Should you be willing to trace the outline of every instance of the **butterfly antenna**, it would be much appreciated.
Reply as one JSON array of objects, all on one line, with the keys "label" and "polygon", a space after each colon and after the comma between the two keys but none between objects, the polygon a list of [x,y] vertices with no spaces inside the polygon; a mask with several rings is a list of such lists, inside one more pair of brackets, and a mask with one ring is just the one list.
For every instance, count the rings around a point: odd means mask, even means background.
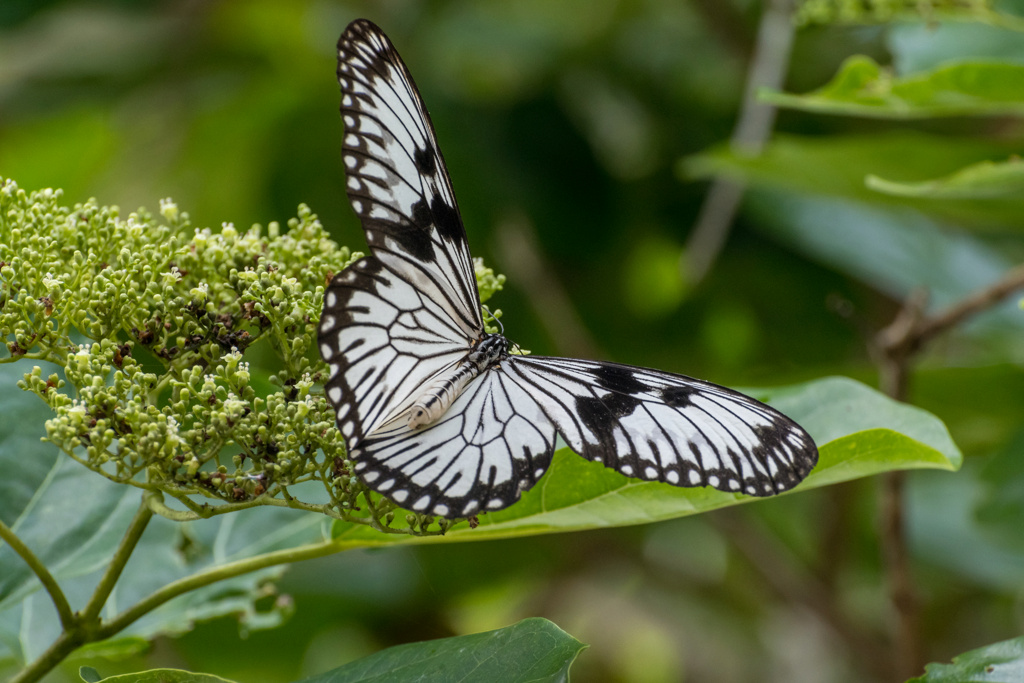
[{"label": "butterfly antenna", "polygon": [[486,305],[481,305],[482,309],[490,319],[492,321],[496,323],[499,327],[501,335],[504,336],[504,328],[502,323],[490,310]]}]

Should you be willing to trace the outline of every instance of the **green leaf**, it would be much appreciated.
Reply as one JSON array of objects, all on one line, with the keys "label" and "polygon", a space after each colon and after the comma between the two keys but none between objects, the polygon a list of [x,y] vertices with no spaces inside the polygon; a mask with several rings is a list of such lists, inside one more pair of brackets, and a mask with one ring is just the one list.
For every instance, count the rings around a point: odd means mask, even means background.
[{"label": "green leaf", "polygon": [[[40,440],[45,434],[44,422],[52,416],[51,411],[42,401],[16,390],[15,386],[28,368],[12,364],[0,365],[0,454],[0,471],[4,472],[0,479],[0,519],[9,526],[14,524],[19,514],[30,502],[37,488],[46,478],[59,454],[54,447]],[[5,579],[0,575],[0,587]]]},{"label": "green leaf", "polygon": [[1001,62],[960,62],[942,65],[930,71],[903,77],[896,77],[867,56],[857,55],[847,59],[831,82],[815,91],[801,96],[771,91],[762,91],[761,100],[779,107],[798,109],[811,112],[879,118],[925,118],[945,116],[1024,114],[1024,90],[1019,86],[1024,80],[1024,65]]},{"label": "green leaf", "polygon": [[[25,543],[40,557],[67,595],[74,610],[85,606],[141,500],[140,490],[110,482],[55,451],[52,445],[38,441],[48,410],[36,396],[18,391],[13,385],[27,367],[20,364],[0,365],[0,417],[12,420],[11,431],[0,432],[0,470],[11,497],[0,497],[0,514]],[[276,508],[259,508],[183,525],[157,516],[151,521],[104,610],[103,617],[108,619],[168,583],[225,563],[321,538],[322,516]],[[180,597],[141,618],[114,639],[92,646],[103,649],[138,649],[138,638],[189,631],[195,622],[232,613],[268,626],[280,621],[283,612],[255,613],[254,601],[267,594],[262,585],[284,572],[280,566],[210,585]],[[60,634],[60,627],[53,605],[26,564],[5,544],[0,546],[0,658],[11,657],[21,662],[34,660]]]},{"label": "green leaf", "polygon": [[[358,546],[481,540],[647,523],[691,515],[757,499],[707,488],[684,488],[630,479],[597,463],[585,460],[566,448],[556,452],[552,465],[538,485],[523,495],[522,500],[507,509],[480,516],[478,528],[470,529],[467,523],[459,524],[442,537],[383,536],[359,526],[336,521],[333,537],[344,545]],[[956,470],[963,459],[941,421],[925,411],[897,402],[854,380],[835,376],[792,387],[746,391],[759,399],[764,399],[804,426],[819,445],[820,463],[795,492],[897,469],[931,468]]]},{"label": "green leaf", "polygon": [[540,618],[530,618],[508,627],[488,632],[396,646],[320,675],[305,679],[300,683],[368,683],[372,682],[426,680],[442,683],[449,681],[500,681],[507,683],[563,682],[569,680],[569,667],[585,646],[550,621]]},{"label": "green leaf", "polygon": [[95,668],[88,666],[82,666],[79,670],[79,677],[86,683],[97,683],[103,678]]},{"label": "green leaf", "polygon": [[933,472],[924,472],[908,481],[906,500],[907,507],[908,533],[913,554],[931,566],[940,568],[972,584],[1001,592],[1013,593],[1019,590],[1021,581],[1021,568],[1024,564],[1024,551],[1020,546],[1018,526],[1016,543],[1007,543],[1005,537],[995,534],[978,517],[979,506],[984,504],[989,486],[979,479],[980,463],[972,457],[956,477],[944,477]]},{"label": "green leaf", "polygon": [[903,74],[925,71],[953,61],[976,60],[997,61],[1024,64],[1024,43],[1019,32],[984,23],[928,22],[890,24],[887,28],[886,43],[897,72]]},{"label": "green leaf", "polygon": [[870,189],[897,196],[943,199],[1019,197],[1024,195],[1024,162],[1019,158],[1012,158],[1004,162],[983,161],[966,167],[948,176],[934,180],[910,183],[893,182],[874,175],[867,175],[866,184]]},{"label": "green leaf", "polygon": [[[969,234],[947,230],[926,217],[912,211],[886,209],[861,203],[789,192],[753,190],[749,193],[746,206],[758,226],[776,240],[789,244],[818,261],[861,280],[868,285],[897,299],[903,299],[913,290],[923,287],[929,292],[929,311],[945,307],[1000,279],[1015,264],[1008,256]],[[1018,334],[1024,323],[1024,316],[1015,301],[1007,301],[978,316],[956,334],[987,335],[986,343],[997,341],[990,333]],[[1020,347],[1017,338],[1006,342],[1013,348]]]},{"label": "green leaf", "polygon": [[1014,549],[1017,553],[1024,553],[1024,536],[1019,532],[1024,526],[1024,459],[1019,457],[1024,450],[1024,430],[1019,430],[1008,442],[989,458],[980,476],[986,486],[985,491],[972,511],[972,520],[978,524],[982,535],[991,540],[997,541],[1001,546]]},{"label": "green leaf", "polygon": [[926,666],[926,673],[922,676],[911,679],[906,683],[1017,683],[1024,679],[1024,637],[1019,637],[972,650],[954,658],[952,664],[931,663]]},{"label": "green leaf", "polygon": [[[233,681],[211,674],[195,673],[176,669],[162,668],[128,674],[117,675],[99,679],[86,679],[84,675],[81,677],[89,683],[98,680],[104,683],[233,683]],[[81,667],[86,670],[91,667]]]},{"label": "green leaf", "polygon": [[677,174],[685,180],[723,176],[757,187],[800,192],[854,200],[876,205],[912,208],[942,220],[977,228],[1019,229],[1024,223],[1024,193],[1007,194],[981,199],[971,196],[952,197],[941,203],[921,196],[882,194],[864,183],[869,174],[896,182],[912,182],[955,173],[967,166],[984,163],[992,159],[1007,158],[1019,152],[1019,146],[972,139],[945,137],[909,131],[896,131],[885,133],[820,137],[777,135],[756,158],[737,154],[724,144],[680,161]]}]

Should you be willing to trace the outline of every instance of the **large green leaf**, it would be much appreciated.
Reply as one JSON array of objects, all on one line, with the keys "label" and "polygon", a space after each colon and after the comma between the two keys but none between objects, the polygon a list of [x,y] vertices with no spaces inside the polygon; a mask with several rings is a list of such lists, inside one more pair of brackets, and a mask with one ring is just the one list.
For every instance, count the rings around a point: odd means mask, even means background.
[{"label": "large green leaf", "polygon": [[776,106],[822,113],[881,118],[927,118],[941,116],[1024,114],[1024,65],[1001,62],[962,62],[946,64],[926,72],[897,78],[869,57],[857,54],[847,59],[831,82],[815,91],[801,96],[764,90],[760,99]]},{"label": "large green leaf", "polygon": [[586,646],[544,618],[530,618],[508,627],[488,632],[396,646],[320,675],[305,679],[300,683],[361,683],[424,680],[438,683],[470,681],[501,681],[507,683],[568,682],[570,665]]},{"label": "large green leaf", "polygon": [[[683,488],[628,478],[597,463],[584,460],[567,449],[558,450],[547,475],[517,503],[508,509],[480,516],[479,526],[473,530],[465,523],[459,524],[442,537],[383,536],[358,525],[335,522],[334,537],[344,546],[386,545],[407,542],[469,541],[638,524],[690,515],[757,499],[707,488]],[[797,386],[770,390],[747,390],[750,394],[768,401],[804,426],[819,445],[820,462],[797,491],[897,469],[932,468],[952,470],[958,468],[962,458],[941,421],[925,411],[891,400],[873,389],[847,378],[828,378]]]},{"label": "large green leaf", "polygon": [[1024,162],[1019,158],[1012,158],[1004,162],[984,161],[970,165],[942,178],[918,182],[895,182],[873,175],[867,175],[866,184],[870,189],[897,196],[942,199],[1019,197],[1024,196]]},{"label": "large green leaf", "polygon": [[1018,683],[1024,679],[1024,636],[993,644],[967,652],[954,658],[952,664],[933,663],[926,666],[926,674],[912,679],[906,683]]},{"label": "large green leaf", "polygon": [[197,673],[176,669],[161,668],[129,674],[116,675],[104,678],[95,678],[92,674],[96,671],[90,667],[83,667],[80,673],[82,680],[88,683],[139,683],[234,683],[226,679],[210,674]]},{"label": "large green leaf", "polygon": [[[1000,279],[1015,264],[1008,256],[970,234],[946,229],[919,213],[907,210],[893,210],[857,202],[792,192],[754,190],[749,193],[745,207],[760,228],[779,241],[789,244],[816,260],[859,279],[868,285],[897,299],[903,299],[914,289],[927,288],[930,311],[945,307]],[[1008,301],[979,315],[958,332],[989,335],[986,341],[991,343],[993,330],[1017,335],[1024,324],[1024,315],[1014,301]],[[1014,347],[1020,347],[1016,339],[1008,341]]]},{"label": "large green leaf", "polygon": [[[996,61],[1024,64],[1024,44],[1020,32],[984,23],[930,22],[915,22],[889,25],[886,32],[886,42],[894,67],[899,74],[909,74],[926,71],[953,61],[977,60]],[[1018,12],[1022,6],[1018,1]]]},{"label": "large green leaf", "polygon": [[957,477],[943,477],[931,472],[922,473],[909,482],[906,499],[908,536],[914,556],[971,584],[1000,592],[1017,593],[1021,585],[1021,569],[1024,565],[1024,551],[1020,546],[1018,526],[1016,543],[1008,543],[978,518],[978,506],[985,502],[988,487],[980,479],[976,459],[971,459]]},{"label": "large green leaf", "polygon": [[[36,397],[13,388],[25,366],[0,365],[0,414],[12,420],[11,431],[0,436],[0,471],[5,472],[6,487],[16,495],[0,498],[0,514],[24,542],[41,558],[67,595],[74,610],[85,606],[142,498],[139,490],[113,483],[84,468],[38,440],[48,411]],[[108,619],[168,583],[231,561],[321,538],[321,516],[274,508],[260,508],[197,523],[181,524],[157,517],[152,520],[103,610]],[[61,629],[53,605],[26,564],[4,543],[0,547],[0,659],[33,660],[56,638]],[[179,597],[147,615],[100,648],[138,647],[138,637],[150,638],[158,634],[182,632],[191,628],[195,621],[227,614],[255,617],[254,601],[264,594],[260,586],[284,571],[278,567],[224,581]]]},{"label": "large green leaf", "polygon": [[829,196],[885,206],[906,207],[968,227],[1020,229],[1024,222],[1024,192],[981,199],[969,196],[949,198],[942,202],[919,196],[883,194],[868,186],[865,179],[872,174],[892,182],[913,183],[955,173],[967,166],[1011,156],[1019,151],[1019,146],[981,140],[946,137],[909,131],[897,131],[870,135],[815,137],[777,135],[759,156],[754,157],[737,154],[724,144],[682,160],[677,169],[684,179],[726,176],[756,187]]}]

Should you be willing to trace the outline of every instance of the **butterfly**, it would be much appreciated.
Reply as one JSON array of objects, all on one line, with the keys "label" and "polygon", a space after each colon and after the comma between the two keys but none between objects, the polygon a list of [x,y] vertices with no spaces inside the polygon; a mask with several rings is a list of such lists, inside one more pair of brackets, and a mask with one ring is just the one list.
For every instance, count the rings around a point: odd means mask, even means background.
[{"label": "butterfly", "polygon": [[467,237],[431,120],[410,72],[381,28],[362,18],[349,24],[337,43],[347,196],[365,231],[371,253],[337,274],[326,289],[318,336],[321,355],[331,369],[325,389],[357,475],[371,489],[416,512],[450,518],[467,517],[508,507],[539,481],[551,463],[558,434],[574,452],[633,478],[682,486],[709,486],[725,491],[766,497],[795,487],[817,463],[817,450],[811,437],[792,420],[755,399],[711,383],[671,373],[606,362],[512,354],[505,336],[486,332]]}]

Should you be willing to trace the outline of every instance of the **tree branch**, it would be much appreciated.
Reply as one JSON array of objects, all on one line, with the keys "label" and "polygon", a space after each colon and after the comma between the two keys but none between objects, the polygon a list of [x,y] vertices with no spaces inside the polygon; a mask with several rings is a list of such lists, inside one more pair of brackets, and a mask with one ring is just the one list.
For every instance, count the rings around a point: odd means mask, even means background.
[{"label": "tree branch", "polygon": [[[1000,280],[933,315],[926,315],[927,292],[919,289],[909,295],[893,322],[876,335],[873,349],[879,364],[880,388],[891,397],[903,402],[908,398],[910,369],[914,359],[927,343],[940,334],[962,323],[972,316],[991,308],[1013,293],[1024,288],[1024,264],[1007,272]],[[893,640],[893,662],[900,680],[916,675],[923,669],[924,655],[920,631],[920,605],[914,586],[912,567],[906,541],[904,502],[905,472],[892,472],[883,476],[880,507],[880,527],[881,547],[891,602],[897,618]]]},{"label": "tree branch", "polygon": [[36,576],[49,595],[58,613],[62,627],[66,630],[75,624],[75,618],[68,601],[61,588],[47,568],[24,542],[15,534],[13,530],[0,519],[0,538],[10,546],[25,562]]}]

